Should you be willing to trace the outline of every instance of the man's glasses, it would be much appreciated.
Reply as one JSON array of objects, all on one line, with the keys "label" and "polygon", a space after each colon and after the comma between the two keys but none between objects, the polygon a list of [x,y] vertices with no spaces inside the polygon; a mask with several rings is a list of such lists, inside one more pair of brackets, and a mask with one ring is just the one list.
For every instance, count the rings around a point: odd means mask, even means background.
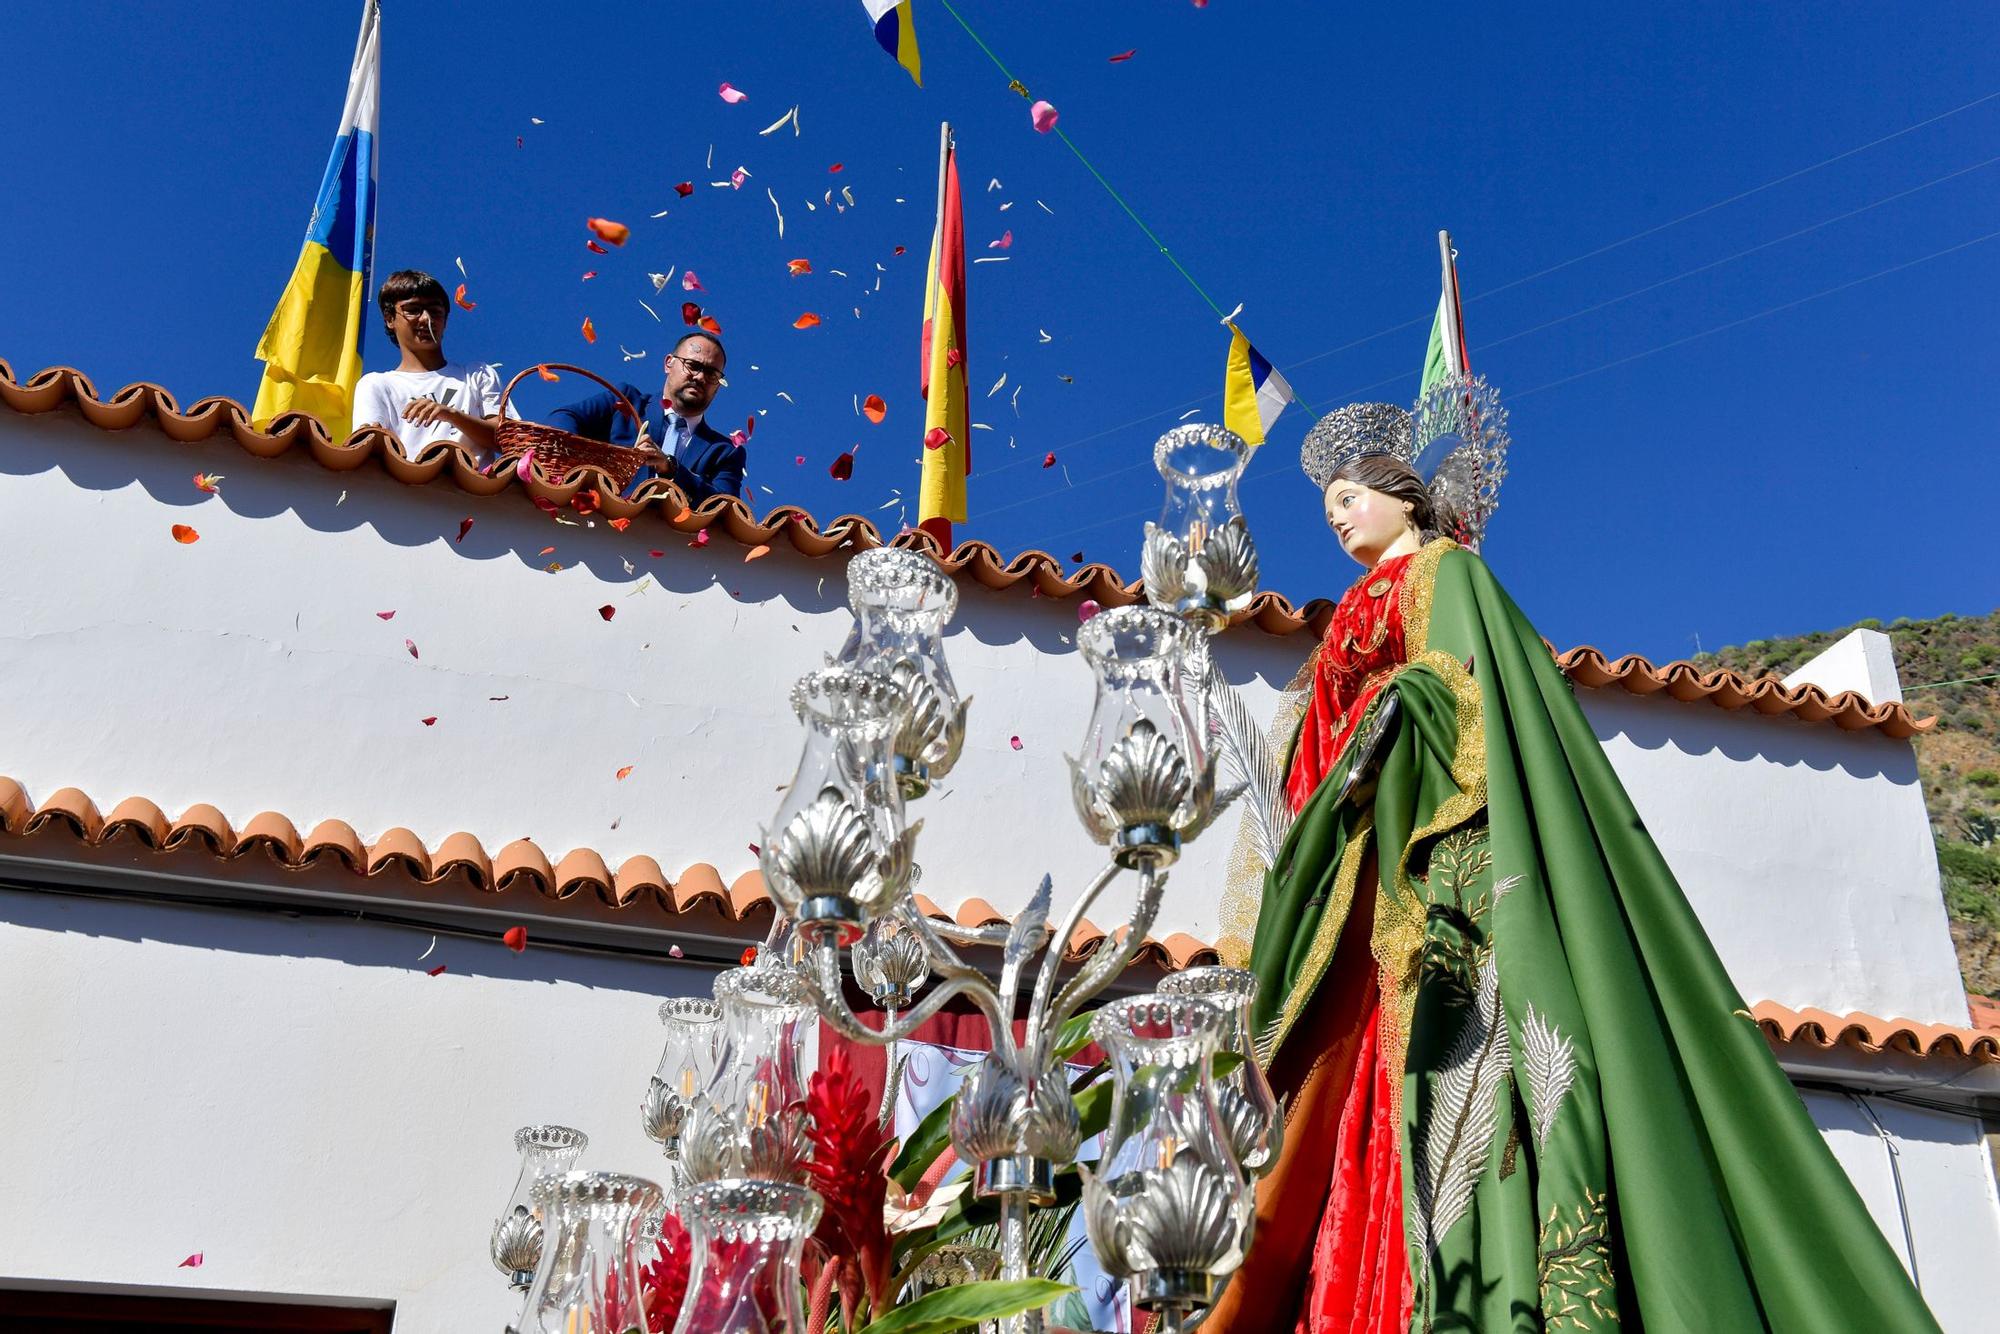
[{"label": "man's glasses", "polygon": [[707,363],[682,357],[675,353],[674,359],[681,364],[684,370],[689,376],[715,380],[721,380],[724,369]]}]

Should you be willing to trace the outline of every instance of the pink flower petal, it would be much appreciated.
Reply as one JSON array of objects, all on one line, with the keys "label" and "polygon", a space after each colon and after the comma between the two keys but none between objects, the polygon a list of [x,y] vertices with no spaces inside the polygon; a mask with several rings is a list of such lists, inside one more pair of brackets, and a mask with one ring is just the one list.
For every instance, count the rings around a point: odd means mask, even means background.
[{"label": "pink flower petal", "polygon": [[376,612],[379,619],[386,621],[393,619],[396,613],[394,610]]},{"label": "pink flower petal", "polygon": [[1097,614],[1101,609],[1100,603],[1092,599],[1086,599],[1079,604],[1078,613],[1079,622],[1086,622]]},{"label": "pink flower petal", "polygon": [[182,1261],[176,1268],[198,1268],[203,1265],[205,1257],[203,1252],[195,1252]]},{"label": "pink flower petal", "polygon": [[725,81],[719,86],[719,95],[726,103],[735,104],[747,100],[748,95],[735,88],[729,83]]},{"label": "pink flower petal", "polygon": [[1004,232],[1002,237],[988,243],[988,249],[1007,249],[1011,247],[1012,241],[1011,228]]},{"label": "pink flower petal", "polygon": [[1010,744],[1013,750],[1020,751],[1023,749],[1023,743],[1019,735],[1010,737]]},{"label": "pink flower petal", "polygon": [[682,273],[682,284],[685,291],[706,291],[693,269],[688,269]]},{"label": "pink flower petal", "polygon": [[419,658],[418,648],[411,639],[406,638],[405,643],[406,650],[413,659]]},{"label": "pink flower petal", "polygon": [[515,472],[517,479],[524,483],[530,480],[533,457],[533,449],[524,452],[516,467]]},{"label": "pink flower petal", "polygon": [[1031,108],[1031,122],[1037,131],[1045,134],[1050,132],[1057,123],[1060,114],[1053,105],[1045,100],[1037,100]]}]

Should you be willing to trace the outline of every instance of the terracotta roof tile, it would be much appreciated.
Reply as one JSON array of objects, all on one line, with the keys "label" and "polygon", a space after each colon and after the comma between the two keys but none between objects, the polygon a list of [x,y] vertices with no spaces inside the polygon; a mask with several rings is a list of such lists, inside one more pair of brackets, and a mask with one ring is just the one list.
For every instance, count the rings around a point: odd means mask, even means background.
[{"label": "terracotta roof tile", "polygon": [[[733,922],[768,919],[773,907],[760,873],[753,869],[726,885],[714,865],[695,862],[670,882],[655,859],[641,854],[627,858],[614,873],[596,849],[573,848],[554,861],[531,839],[517,839],[491,855],[469,831],[449,833],[432,852],[412,830],[396,826],[367,844],[343,820],[324,819],[303,839],[289,818],[263,811],[236,830],[213,805],[197,805],[171,820],[149,799],[135,795],[119,801],[107,819],[88,796],[76,788],[59,789],[37,805],[17,780],[0,775],[0,834],[21,837],[52,828],[93,847],[128,838],[156,853],[190,848],[229,862],[258,851],[286,870],[301,870],[332,858],[356,876],[401,878],[428,887],[462,873],[480,891],[499,892],[528,887],[550,903],[592,898],[615,910],[644,909],[665,919],[710,910]],[[1218,961],[1214,950],[1194,937],[1180,933],[1145,942],[1136,961],[1169,970]],[[932,916],[975,927],[1009,920],[984,899],[970,898],[949,914],[919,895],[918,907]],[[1077,961],[1101,947],[1106,934],[1086,921],[1075,931],[1066,958]]]},{"label": "terracotta roof tile", "polygon": [[[48,368],[21,382],[5,359],[0,359],[0,402],[22,414],[48,413],[72,403],[91,424],[110,430],[130,429],[150,415],[168,437],[184,444],[226,433],[250,454],[269,459],[301,447],[327,468],[346,472],[374,461],[399,482],[422,486],[446,477],[466,493],[491,497],[518,486],[532,499],[565,507],[587,486],[599,490],[602,513],[617,519],[650,513],[680,532],[717,531],[749,548],[783,540],[809,558],[889,544],[925,551],[952,575],[998,591],[1025,584],[1049,598],[1089,597],[1108,607],[1136,603],[1141,585],[1098,563],[1066,573],[1058,556],[1035,549],[1007,558],[986,542],[966,541],[947,554],[919,530],[888,538],[867,517],[843,514],[824,524],[797,506],[779,505],[760,518],[740,499],[719,495],[692,509],[671,482],[649,481],[632,500],[621,497],[597,473],[580,473],[559,485],[537,475],[524,484],[510,470],[492,478],[481,474],[462,445],[438,442],[409,460],[386,433],[367,427],[336,443],[316,421],[293,413],[279,418],[271,432],[252,429],[247,409],[234,400],[210,396],[183,412],[166,388],[142,381],[100,399],[87,375],[68,367]],[[1671,697],[1835,723],[1845,729],[1876,728],[1904,739],[1930,727],[1899,704],[1872,705],[1852,692],[1830,697],[1814,686],[1787,689],[1775,678],[1751,679],[1729,671],[1703,672],[1688,662],[1658,665],[1632,654],[1613,660],[1594,648],[1580,647],[1557,656],[1570,679],[1590,687],[1618,686],[1641,696],[1666,691]],[[1297,606],[1279,594],[1265,591],[1231,621],[1273,634],[1324,633],[1334,603],[1321,597]]]},{"label": "terracotta roof tile", "polygon": [[1972,1059],[1982,1063],[2000,1063],[2000,1032],[1982,1029],[1920,1024],[1904,1018],[1883,1018],[1862,1012],[1839,1015],[1815,1008],[1797,1010],[1765,1000],[1752,1007],[1751,1015],[1768,1037],[1777,1042],[1809,1046],[1827,1051],[1842,1045],[1873,1053],[1892,1050],[1919,1057],[1941,1056]]}]

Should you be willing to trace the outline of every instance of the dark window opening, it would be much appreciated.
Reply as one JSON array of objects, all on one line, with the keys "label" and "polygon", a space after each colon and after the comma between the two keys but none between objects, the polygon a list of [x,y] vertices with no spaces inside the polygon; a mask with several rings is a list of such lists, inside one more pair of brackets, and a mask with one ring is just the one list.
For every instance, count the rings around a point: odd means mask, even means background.
[{"label": "dark window opening", "polygon": [[119,1296],[83,1292],[0,1289],[0,1334],[154,1334],[391,1334],[392,1310],[318,1306],[166,1296]]}]

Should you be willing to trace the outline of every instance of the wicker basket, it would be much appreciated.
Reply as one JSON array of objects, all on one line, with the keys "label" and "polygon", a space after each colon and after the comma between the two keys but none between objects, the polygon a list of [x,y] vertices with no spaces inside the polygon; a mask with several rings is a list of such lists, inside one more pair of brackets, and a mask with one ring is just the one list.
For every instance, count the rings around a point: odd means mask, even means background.
[{"label": "wicker basket", "polygon": [[506,417],[507,402],[516,386],[529,375],[543,369],[569,371],[595,381],[613,394],[620,410],[643,427],[638,412],[617,388],[585,368],[563,363],[544,363],[519,371],[504,388],[499,409],[501,420],[495,428],[496,449],[500,457],[516,459],[532,450],[534,467],[550,482],[563,485],[577,469],[593,469],[606,475],[621,493],[648,461],[637,449],[595,440],[543,424]]}]

